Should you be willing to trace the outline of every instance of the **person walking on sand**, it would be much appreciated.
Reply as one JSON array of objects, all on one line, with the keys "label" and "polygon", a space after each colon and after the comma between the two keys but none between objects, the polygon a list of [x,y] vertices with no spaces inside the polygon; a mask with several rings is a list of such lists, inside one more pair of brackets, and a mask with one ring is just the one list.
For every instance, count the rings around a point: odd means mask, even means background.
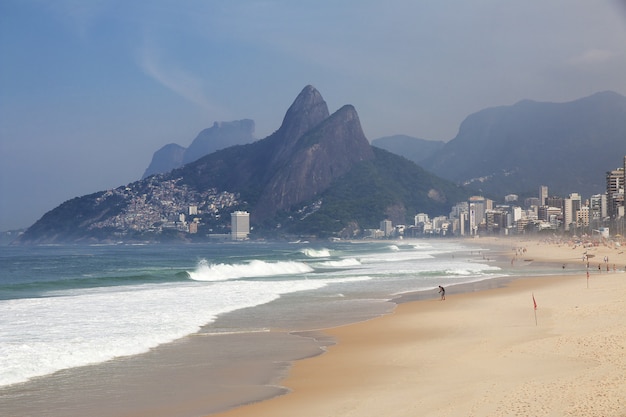
[{"label": "person walking on sand", "polygon": [[439,300],[445,300],[445,288],[441,286],[439,286],[439,292],[441,295],[441,299]]}]

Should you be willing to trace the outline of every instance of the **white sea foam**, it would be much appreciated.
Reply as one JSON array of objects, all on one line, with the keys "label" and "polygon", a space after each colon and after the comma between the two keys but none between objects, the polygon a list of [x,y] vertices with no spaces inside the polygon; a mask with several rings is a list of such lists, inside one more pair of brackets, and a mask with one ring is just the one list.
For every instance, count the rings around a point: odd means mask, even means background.
[{"label": "white sea foam", "polygon": [[[0,301],[0,385],[13,384],[63,369],[106,361],[116,357],[142,353],[156,346],[196,332],[204,325],[215,321],[218,316],[237,310],[268,303],[288,293],[316,290],[281,299],[276,308],[283,308],[283,303],[297,303],[296,309],[303,303],[313,303],[316,309],[321,299],[328,303],[351,302],[366,299],[383,299],[388,294],[472,281],[499,275],[502,271],[477,259],[433,257],[435,251],[449,251],[450,244],[443,242],[427,247],[420,245],[344,245],[303,253],[311,259],[306,263],[276,257],[286,253],[292,256],[295,249],[257,253],[258,248],[253,247],[254,255],[244,258],[237,256],[232,259],[266,259],[232,264],[202,261],[189,268],[198,257],[210,257],[204,252],[189,258],[171,274],[175,280],[166,283],[66,289],[46,293],[43,298],[22,298]],[[133,271],[134,261],[120,264],[116,271],[123,270],[125,275],[141,275]],[[186,270],[190,280],[181,280],[177,271]],[[253,252],[246,245],[234,254]],[[344,259],[331,258],[332,253],[344,253]],[[248,322],[233,331],[248,330]],[[161,249],[148,247],[148,252]],[[338,284],[326,290],[328,284]]]},{"label": "white sea foam", "polygon": [[428,252],[424,252],[411,250],[403,251],[400,250],[391,252],[363,255],[360,259],[362,263],[396,262],[405,261],[413,261],[417,260],[433,258],[433,256]]},{"label": "white sea foam", "polygon": [[325,280],[294,280],[290,281],[230,281],[208,285],[195,283],[119,287],[58,292],[50,297],[0,301],[0,386],[23,382],[31,378],[48,374],[59,370],[101,362],[117,357],[143,353],[151,348],[195,332],[203,325],[214,321],[218,315],[243,308],[265,304],[287,293],[320,288],[327,284]]},{"label": "white sea foam", "polygon": [[319,249],[305,248],[300,251],[300,252],[304,254],[305,256],[313,258],[317,258],[330,257],[331,255],[330,250],[325,248]]},{"label": "white sea foam", "polygon": [[319,262],[321,263],[317,264],[315,266],[326,267],[339,268],[343,268],[356,267],[361,265],[361,262],[355,258],[348,258],[340,260]]},{"label": "white sea foam", "polygon": [[300,262],[290,261],[270,262],[258,260],[253,260],[247,263],[233,264],[226,264],[222,263],[216,264],[212,264],[205,260],[201,260],[198,264],[195,270],[187,272],[191,279],[197,281],[222,281],[241,278],[265,277],[269,276],[301,274],[314,271],[311,267],[304,263]]}]

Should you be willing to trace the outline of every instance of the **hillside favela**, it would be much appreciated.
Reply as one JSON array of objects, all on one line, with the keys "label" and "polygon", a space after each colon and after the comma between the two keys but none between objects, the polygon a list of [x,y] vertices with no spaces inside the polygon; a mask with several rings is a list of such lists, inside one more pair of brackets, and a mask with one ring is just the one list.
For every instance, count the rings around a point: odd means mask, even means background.
[{"label": "hillside favela", "polygon": [[622,0],[480,1],[227,1],[1,0],[0,13],[0,417],[626,417],[626,2]]}]

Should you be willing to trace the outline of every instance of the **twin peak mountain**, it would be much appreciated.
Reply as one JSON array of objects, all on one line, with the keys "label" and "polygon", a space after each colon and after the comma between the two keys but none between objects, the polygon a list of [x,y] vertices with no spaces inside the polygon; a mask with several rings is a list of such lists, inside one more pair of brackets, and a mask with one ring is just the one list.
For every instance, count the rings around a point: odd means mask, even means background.
[{"label": "twin peak mountain", "polygon": [[376,157],[362,130],[357,113],[353,106],[347,104],[330,116],[327,105],[318,91],[309,85],[302,90],[288,110],[279,129],[268,137],[250,144],[231,147],[206,156],[178,170],[173,171],[171,175],[188,175],[195,171],[201,178],[202,186],[216,186],[220,189],[245,191],[246,198],[251,204],[252,219],[261,220],[271,217],[277,212],[289,210],[295,205],[311,199],[328,188],[334,180],[350,171],[355,164]]},{"label": "twin peak mountain", "polygon": [[180,196],[181,208],[186,204],[196,204],[210,193],[227,193],[235,197],[219,211],[201,216],[206,233],[198,232],[197,237],[221,230],[227,231],[231,211],[243,209],[251,212],[251,222],[260,235],[275,236],[286,234],[355,237],[360,229],[378,227],[380,221],[386,218],[396,223],[409,223],[416,212],[425,212],[435,216],[447,212],[452,204],[467,197],[467,192],[453,183],[430,174],[411,161],[370,145],[362,130],[357,112],[352,105],[345,105],[331,115],[320,93],[310,85],[304,88],[287,111],[279,129],[269,136],[256,142],[226,147],[166,173],[153,175],[118,189],[99,192],[70,200],[47,213],[23,234],[20,243],[87,242],[147,240],[154,241],[188,239],[190,235],[156,227],[158,219],[151,225],[128,225],[127,219],[163,211],[163,200],[170,198],[172,187]]}]

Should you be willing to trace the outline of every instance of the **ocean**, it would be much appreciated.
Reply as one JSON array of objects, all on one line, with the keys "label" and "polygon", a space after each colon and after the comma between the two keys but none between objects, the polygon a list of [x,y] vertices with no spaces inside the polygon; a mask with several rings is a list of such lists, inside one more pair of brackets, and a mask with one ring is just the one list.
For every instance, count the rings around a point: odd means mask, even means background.
[{"label": "ocean", "polygon": [[131,357],[192,335],[210,336],[263,333],[277,330],[304,331],[364,320],[392,310],[390,300],[406,293],[425,291],[437,298],[437,287],[486,280],[511,274],[491,259],[487,250],[455,240],[431,239],[423,240],[348,242],[232,242],[182,245],[121,245],[0,247],[0,407],[3,390],[28,389],[29,383],[58,372]]}]

